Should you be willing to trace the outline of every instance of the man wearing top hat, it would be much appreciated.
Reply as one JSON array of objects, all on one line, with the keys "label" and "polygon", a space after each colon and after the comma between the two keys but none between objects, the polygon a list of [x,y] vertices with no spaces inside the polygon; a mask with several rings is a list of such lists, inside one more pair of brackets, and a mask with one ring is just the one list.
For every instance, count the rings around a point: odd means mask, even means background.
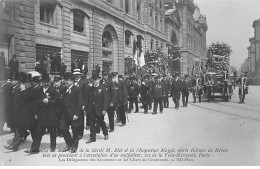
[{"label": "man wearing top hat", "polygon": [[81,115],[83,116],[79,118],[82,120],[82,126],[79,127],[80,132],[79,133],[79,139],[82,139],[84,132],[84,114],[83,112],[85,108],[85,101],[83,93],[84,93],[84,86],[86,82],[86,81],[81,78],[82,74],[80,71],[80,69],[74,69],[73,75],[74,77],[74,85],[79,88],[80,92],[80,99],[81,97],[80,103],[82,108],[82,112]]},{"label": "man wearing top hat", "polygon": [[[66,83],[67,87],[66,88],[66,92],[64,100],[64,105],[62,118],[61,122],[61,126],[62,134],[66,143],[66,148],[62,151],[67,151],[71,150],[71,153],[75,153],[77,151],[78,145],[79,140],[80,128],[83,124],[82,117],[82,106],[81,101],[82,97],[81,93],[80,88],[74,85],[74,78],[72,73],[70,72],[66,72],[64,76]],[[69,128],[71,125],[72,132],[72,136],[70,135]]]},{"label": "man wearing top hat", "polygon": [[108,138],[108,131],[106,125],[104,121],[104,117],[107,112],[109,104],[108,102],[107,93],[107,89],[105,86],[101,85],[100,84],[100,78],[98,73],[97,72],[93,72],[92,77],[94,82],[92,87],[90,87],[89,94],[88,102],[87,107],[87,112],[90,116],[90,138],[86,143],[96,142],[96,128],[95,124],[97,123],[102,129],[104,136],[104,140],[107,140]]},{"label": "man wearing top hat", "polygon": [[[34,77],[30,74],[25,73],[21,73],[20,78],[20,89],[17,94],[16,99],[14,110],[17,118],[16,127],[16,134],[11,145],[3,147],[9,150],[16,151],[17,151],[24,138],[26,137],[27,131],[25,130],[29,130],[31,134],[32,139],[34,140],[35,136],[34,134],[36,125],[36,115],[35,113],[37,109],[36,104],[36,99],[38,87],[37,85],[38,83],[39,77]],[[30,150],[26,152],[32,152]]]},{"label": "man wearing top hat", "polygon": [[51,80],[48,74],[47,76],[42,77],[43,84],[44,85],[39,88],[36,98],[37,106],[36,116],[37,120],[37,126],[35,130],[35,136],[33,142],[31,146],[31,150],[28,150],[29,153],[39,152],[40,144],[46,128],[47,128],[50,133],[50,148],[51,152],[54,152],[56,148],[56,131],[57,125],[59,125],[58,119],[58,115],[56,111],[54,111],[55,106],[58,100],[58,96],[55,90],[51,85],[50,82]]},{"label": "man wearing top hat", "polygon": [[175,104],[175,108],[178,109],[179,109],[179,102],[182,89],[182,81],[179,77],[179,73],[177,73],[179,72],[175,73],[175,79],[174,77],[173,82],[171,88],[171,95],[173,99],[173,101]]}]

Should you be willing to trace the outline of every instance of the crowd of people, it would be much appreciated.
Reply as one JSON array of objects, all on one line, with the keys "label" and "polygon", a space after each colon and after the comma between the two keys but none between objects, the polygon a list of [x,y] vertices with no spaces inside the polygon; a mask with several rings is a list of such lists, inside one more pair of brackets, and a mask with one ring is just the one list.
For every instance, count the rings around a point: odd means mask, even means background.
[{"label": "crowd of people", "polygon": [[[24,152],[32,154],[39,153],[42,137],[46,132],[50,132],[50,151],[55,151],[56,147],[56,137],[63,137],[66,145],[63,151],[77,152],[79,140],[82,139],[85,129],[90,131],[90,138],[85,142],[88,144],[96,141],[96,134],[100,133],[101,129],[105,140],[109,140],[109,132],[114,132],[115,128],[115,123],[120,123],[120,127],[126,126],[127,113],[131,113],[135,106],[135,113],[140,112],[139,106],[139,102],[142,102],[143,113],[147,114],[150,109],[154,116],[158,112],[162,114],[164,109],[169,107],[169,98],[172,98],[176,108],[178,111],[180,104],[180,100],[182,100],[183,107],[187,107],[190,92],[193,96],[193,102],[196,103],[196,97],[201,103],[201,95],[203,94],[202,85],[203,80],[197,74],[193,79],[186,75],[181,78],[177,72],[173,76],[163,76],[158,74],[153,76],[145,76],[140,80],[134,75],[125,79],[116,72],[102,72],[102,77],[99,76],[99,72],[93,70],[91,79],[87,79],[85,74],[82,74],[79,69],[74,69],[73,73],[68,71],[63,76],[57,75],[51,77],[47,74],[27,73],[23,72],[15,73],[12,81],[8,80],[1,84],[0,102],[2,106],[0,112],[0,131],[2,135],[5,122],[11,133],[15,133],[11,144],[3,147],[12,151],[17,151],[19,147],[27,138],[30,133],[33,141],[30,148]],[[212,78],[208,78],[207,83],[209,87],[213,82]],[[106,124],[104,118],[108,114],[108,127]],[[209,96],[207,101],[211,101]],[[159,111],[157,111],[159,103]],[[70,133],[71,128],[72,136]]]}]

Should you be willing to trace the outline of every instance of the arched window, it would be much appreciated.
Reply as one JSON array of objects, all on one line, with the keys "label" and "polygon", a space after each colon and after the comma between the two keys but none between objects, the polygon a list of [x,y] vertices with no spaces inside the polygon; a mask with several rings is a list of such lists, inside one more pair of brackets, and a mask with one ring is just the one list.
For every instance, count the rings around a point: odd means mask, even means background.
[{"label": "arched window", "polygon": [[112,38],[110,33],[107,31],[105,31],[102,36],[102,47],[111,48],[112,46],[111,47],[112,42]]}]

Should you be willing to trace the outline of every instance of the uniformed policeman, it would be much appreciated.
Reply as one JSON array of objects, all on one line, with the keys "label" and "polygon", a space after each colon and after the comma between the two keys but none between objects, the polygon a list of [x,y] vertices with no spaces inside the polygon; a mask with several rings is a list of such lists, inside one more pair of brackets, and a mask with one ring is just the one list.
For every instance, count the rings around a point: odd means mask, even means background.
[{"label": "uniformed policeman", "polygon": [[[102,74],[102,78],[100,82],[100,84],[101,84],[107,88],[107,95],[109,104],[108,111],[109,127],[110,128],[109,132],[113,132],[114,130],[114,124],[115,108],[115,102],[116,96],[114,83],[112,81],[112,77],[109,78],[107,72],[103,71]],[[99,128],[100,129],[101,128],[97,126],[98,127],[97,129],[97,133]]]},{"label": "uniformed policeman", "polygon": [[133,108],[133,103],[135,103],[135,113],[138,113],[139,112],[138,101],[139,87],[137,83],[135,83],[134,78],[136,77],[132,76],[130,78],[130,82],[128,86],[127,85],[127,90],[129,102],[129,108],[128,113],[131,113],[131,111]]},{"label": "uniformed policeman", "polygon": [[96,123],[101,127],[104,135],[104,140],[107,140],[108,138],[108,131],[106,125],[104,121],[104,117],[107,112],[108,107],[109,105],[107,95],[107,88],[104,86],[100,84],[100,78],[98,73],[94,72],[93,73],[92,77],[94,81],[94,82],[92,87],[90,88],[89,93],[89,97],[87,107],[87,112],[90,116],[90,138],[86,143],[96,142]]},{"label": "uniformed policeman", "polygon": [[154,84],[153,85],[152,90],[154,101],[154,107],[152,115],[153,114],[157,114],[157,110],[158,104],[159,102],[160,113],[163,113],[163,101],[165,94],[165,90],[163,82],[161,82],[161,78],[160,76],[156,76],[156,80]]},{"label": "uniformed policeman", "polygon": [[148,112],[149,101],[148,94],[149,96],[150,86],[148,84],[148,80],[147,78],[143,78],[143,80],[141,84],[141,96],[142,104],[144,109],[144,113],[147,114]]}]

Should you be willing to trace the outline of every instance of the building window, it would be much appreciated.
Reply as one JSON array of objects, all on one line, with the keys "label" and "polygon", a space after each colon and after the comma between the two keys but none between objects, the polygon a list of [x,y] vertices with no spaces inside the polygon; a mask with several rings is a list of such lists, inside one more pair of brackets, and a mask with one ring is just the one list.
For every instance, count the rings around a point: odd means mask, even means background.
[{"label": "building window", "polygon": [[131,42],[131,33],[127,31],[125,33],[125,46],[130,46]]},{"label": "building window", "polygon": [[160,42],[156,41],[156,49],[160,48],[159,47],[159,43]]},{"label": "building window", "polygon": [[160,18],[160,31],[163,32],[163,20],[161,15]]},{"label": "building window", "polygon": [[106,31],[106,32],[103,33],[102,40],[102,47],[110,48],[112,43],[112,38],[110,33]]},{"label": "building window", "polygon": [[73,21],[74,31],[83,33],[84,31],[84,24],[85,14],[82,12],[78,10],[74,10],[73,13]]},{"label": "building window", "polygon": [[161,43],[161,49],[163,49],[163,43]]},{"label": "building window", "polygon": [[140,2],[137,2],[137,8],[136,6],[137,12],[137,20],[139,20],[140,22],[141,18],[141,12],[140,8],[141,10],[140,6]]},{"label": "building window", "polygon": [[125,13],[128,14],[129,14],[129,0],[125,0]]},{"label": "building window", "polygon": [[51,1],[47,1],[41,0],[40,3],[40,21],[43,22],[50,24],[55,24],[54,11],[55,13],[56,4]]},{"label": "building window", "polygon": [[162,0],[160,0],[160,8],[162,8]]},{"label": "building window", "polygon": [[151,39],[150,46],[150,50],[153,50],[153,39]]},{"label": "building window", "polygon": [[11,6],[11,1],[9,0],[10,1],[6,0],[0,0],[0,16],[2,17],[9,18],[10,20],[11,16],[11,9],[12,11]]},{"label": "building window", "polygon": [[150,13],[150,24],[153,28],[153,10],[151,8]]},{"label": "building window", "polygon": [[155,27],[157,31],[158,29],[158,14],[156,14],[155,17]]}]

